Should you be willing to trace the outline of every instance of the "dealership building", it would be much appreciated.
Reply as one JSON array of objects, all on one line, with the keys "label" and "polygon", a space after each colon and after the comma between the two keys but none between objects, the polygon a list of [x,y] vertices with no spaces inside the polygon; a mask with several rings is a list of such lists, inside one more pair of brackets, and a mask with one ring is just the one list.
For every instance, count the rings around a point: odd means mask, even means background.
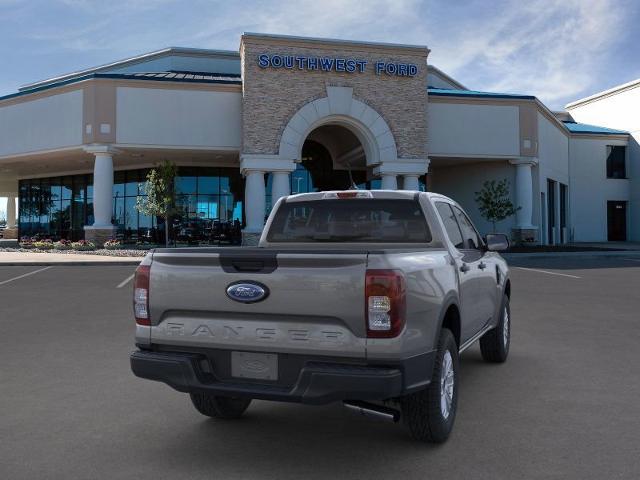
[{"label": "dealership building", "polygon": [[182,48],[170,48],[23,86],[18,92],[0,98],[0,197],[8,197],[6,237],[31,236],[102,241],[115,237],[127,242],[157,242],[162,220],[141,214],[136,208],[148,170],[166,159],[178,164],[177,211],[171,230],[174,237],[208,243],[255,243],[273,202],[290,193],[351,188],[429,190],[453,197],[469,212],[482,234],[490,231],[492,226],[481,217],[474,199],[486,180],[507,180],[517,213],[497,226],[520,241],[553,244],[573,242],[640,241],[640,80],[569,104],[565,112],[552,112],[533,95],[474,91],[428,63],[428,47],[246,33],[241,37],[239,52]]}]

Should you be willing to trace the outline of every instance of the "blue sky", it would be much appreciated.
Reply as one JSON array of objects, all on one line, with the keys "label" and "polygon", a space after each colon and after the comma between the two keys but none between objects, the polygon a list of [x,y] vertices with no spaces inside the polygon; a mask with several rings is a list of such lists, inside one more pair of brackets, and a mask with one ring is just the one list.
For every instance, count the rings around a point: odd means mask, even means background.
[{"label": "blue sky", "polygon": [[0,0],[0,95],[14,92],[19,85],[169,46],[180,46],[237,50],[241,33],[245,31],[419,44],[427,45],[431,50],[429,61],[472,89],[535,94],[551,109],[558,109],[570,101],[640,77],[640,2],[632,0],[448,0],[301,0],[291,1],[237,0],[199,0],[185,1],[163,0]]},{"label": "blue sky", "polygon": [[431,47],[430,62],[452,75],[469,88],[535,94],[552,109],[560,108],[567,102],[609,87],[640,77],[640,2],[629,0],[426,1],[412,0],[322,0],[266,1],[80,0],[0,0],[0,94],[11,93],[22,84],[168,46],[237,49],[241,32],[249,31],[421,44]]}]

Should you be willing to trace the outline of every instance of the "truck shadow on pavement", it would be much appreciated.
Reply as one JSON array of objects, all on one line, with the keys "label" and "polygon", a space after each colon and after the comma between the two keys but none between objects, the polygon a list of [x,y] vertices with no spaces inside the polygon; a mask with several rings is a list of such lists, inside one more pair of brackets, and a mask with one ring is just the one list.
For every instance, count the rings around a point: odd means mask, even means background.
[{"label": "truck shadow on pavement", "polygon": [[[448,442],[443,445],[426,444],[414,441],[402,423],[395,424],[361,417],[349,412],[340,404],[317,407],[293,404],[254,401],[243,418],[238,420],[220,420],[201,417],[196,413],[189,417],[189,422],[181,423],[179,431],[174,430],[171,438],[154,442],[141,452],[156,464],[161,463],[163,469],[182,473],[215,472],[220,479],[229,476],[244,478],[330,478],[359,477],[364,475],[363,468],[381,478],[395,475],[413,462],[433,462],[445,472],[456,458],[459,441],[464,435],[462,428],[456,428]],[[477,352],[469,352],[462,356],[460,398],[473,394],[473,384],[465,381],[478,376],[488,376],[496,366],[484,363]],[[466,415],[461,408],[457,421],[462,424]],[[190,408],[186,396],[184,408]]]}]

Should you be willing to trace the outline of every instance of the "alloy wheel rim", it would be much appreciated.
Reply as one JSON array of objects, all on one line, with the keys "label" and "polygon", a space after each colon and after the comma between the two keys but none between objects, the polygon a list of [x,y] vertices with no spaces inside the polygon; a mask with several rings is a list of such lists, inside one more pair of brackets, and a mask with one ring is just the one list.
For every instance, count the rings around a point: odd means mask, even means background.
[{"label": "alloy wheel rim", "polygon": [[441,368],[441,400],[440,405],[441,409],[441,413],[444,419],[447,419],[451,413],[453,401],[455,379],[452,355],[448,349],[443,356]]},{"label": "alloy wheel rim", "polygon": [[505,306],[504,314],[503,327],[503,346],[506,348],[508,344],[509,340],[510,330],[510,324],[509,313]]}]

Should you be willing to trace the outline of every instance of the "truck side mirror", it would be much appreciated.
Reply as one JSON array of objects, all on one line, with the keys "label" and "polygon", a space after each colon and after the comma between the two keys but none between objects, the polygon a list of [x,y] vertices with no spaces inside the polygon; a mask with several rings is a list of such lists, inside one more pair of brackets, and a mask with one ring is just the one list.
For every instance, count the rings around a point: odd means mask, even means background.
[{"label": "truck side mirror", "polygon": [[503,234],[486,234],[486,249],[489,251],[503,251],[509,248],[509,241],[507,235]]}]

